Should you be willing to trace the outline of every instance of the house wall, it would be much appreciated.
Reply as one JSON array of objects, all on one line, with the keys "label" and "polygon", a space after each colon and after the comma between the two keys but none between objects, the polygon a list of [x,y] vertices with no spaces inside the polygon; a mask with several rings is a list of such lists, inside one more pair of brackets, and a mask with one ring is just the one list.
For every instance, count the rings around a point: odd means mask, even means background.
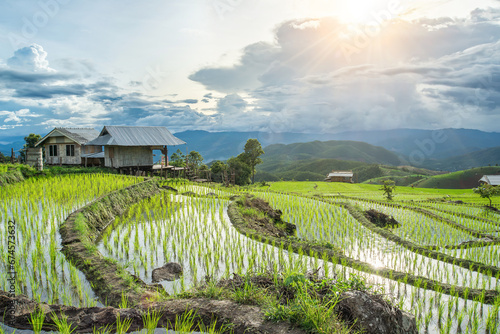
[{"label": "house wall", "polygon": [[[81,146],[67,137],[59,136],[50,137],[45,140],[45,148],[46,164],[51,165],[57,165],[61,164],[66,165],[81,165]],[[53,157],[49,156],[49,145],[58,145],[58,156]],[[74,156],[66,156],[66,145],[74,145],[75,147]]]},{"label": "house wall", "polygon": [[151,147],[132,147],[110,146],[105,146],[105,166],[117,168],[122,167],[145,166],[153,166],[153,153]]},{"label": "house wall", "polygon": [[98,146],[88,145],[90,146],[85,145],[83,146],[82,147],[82,154],[90,154],[102,152],[102,146]]}]

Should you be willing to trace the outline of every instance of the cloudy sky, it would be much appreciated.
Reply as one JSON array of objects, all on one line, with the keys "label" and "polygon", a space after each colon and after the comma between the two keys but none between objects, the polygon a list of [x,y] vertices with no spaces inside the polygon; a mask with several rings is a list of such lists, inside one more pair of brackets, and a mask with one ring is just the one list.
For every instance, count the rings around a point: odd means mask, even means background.
[{"label": "cloudy sky", "polygon": [[1,0],[0,5],[0,137],[25,135],[30,132],[45,134],[56,126],[100,128],[104,125],[163,125],[175,132],[189,129],[284,132],[335,133],[347,131],[404,128],[434,129],[439,128],[468,128],[499,132],[500,126],[500,0],[425,1],[369,0],[140,0]]}]

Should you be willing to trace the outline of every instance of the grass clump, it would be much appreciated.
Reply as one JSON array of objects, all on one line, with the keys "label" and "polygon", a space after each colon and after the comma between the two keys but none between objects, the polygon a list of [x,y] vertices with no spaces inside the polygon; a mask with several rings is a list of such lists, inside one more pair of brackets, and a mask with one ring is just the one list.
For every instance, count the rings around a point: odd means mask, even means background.
[{"label": "grass clump", "polygon": [[37,308],[35,312],[31,313],[28,322],[32,325],[32,329],[35,334],[39,334],[41,332],[44,322],[45,318],[45,314],[42,309],[38,308]]},{"label": "grass clump", "polygon": [[372,288],[365,285],[364,281],[357,276],[353,274],[349,280],[340,279],[336,280],[328,279],[319,279],[307,278],[304,274],[298,273],[291,273],[282,281],[282,287],[288,291],[293,297],[285,300],[277,301],[269,305],[265,313],[266,319],[277,321],[287,321],[300,327],[310,333],[352,333],[348,326],[341,321],[337,315],[335,307],[339,301],[343,292],[350,290],[368,291]]},{"label": "grass clump", "polygon": [[148,308],[147,312],[142,315],[143,323],[146,330],[146,334],[153,334],[155,331],[158,325],[158,323],[162,315],[162,313],[155,310],[151,310],[151,312]]},{"label": "grass clump", "polygon": [[75,331],[76,327],[72,328],[72,324],[68,322],[68,317],[65,315],[61,315],[61,317],[58,317],[54,312],[52,315],[52,320],[56,326],[57,327],[57,331],[62,334],[70,334]]},{"label": "grass clump", "polygon": [[131,325],[132,321],[132,319],[128,318],[122,320],[120,317],[120,314],[117,315],[116,326],[116,333],[118,334],[122,334],[127,333]]},{"label": "grass clump", "polygon": [[203,333],[212,334],[232,333],[231,327],[230,325],[220,324],[216,321],[212,321],[210,325],[205,325],[201,318],[197,315],[196,311],[192,310],[187,310],[182,314],[176,317],[174,323],[168,322],[168,327],[176,332],[181,333],[187,333],[191,332],[195,329]]},{"label": "grass clump", "polygon": [[[180,298],[199,298],[228,299],[241,304],[259,306],[265,311],[265,319],[278,322],[288,322],[303,329],[308,333],[353,333],[349,328],[337,315],[335,307],[340,299],[343,292],[351,290],[371,291],[372,287],[367,285],[359,276],[353,275],[348,279],[333,279],[319,278],[312,274],[305,274],[293,272],[288,274],[254,273],[249,273],[244,276],[233,274],[233,278],[223,279],[217,283],[210,281],[190,292],[185,292]],[[193,327],[181,327],[186,330]],[[187,320],[182,317],[181,322]]]}]

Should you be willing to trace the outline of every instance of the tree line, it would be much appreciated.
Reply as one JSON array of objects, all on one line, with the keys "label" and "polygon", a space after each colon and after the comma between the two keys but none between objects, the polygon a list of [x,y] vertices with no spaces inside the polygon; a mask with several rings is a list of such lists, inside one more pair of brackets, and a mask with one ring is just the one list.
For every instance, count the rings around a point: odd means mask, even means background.
[{"label": "tree line", "polygon": [[232,157],[226,161],[217,160],[212,162],[209,167],[203,163],[203,158],[199,152],[195,151],[191,151],[186,155],[179,149],[170,156],[169,164],[176,167],[187,167],[195,171],[210,170],[213,176],[214,181],[219,182],[224,182],[224,177],[234,173],[234,180],[236,185],[247,185],[254,182],[255,178],[255,169],[258,164],[262,163],[260,156],[265,153],[260,143],[257,139],[248,139],[244,147],[244,151],[236,157]]}]

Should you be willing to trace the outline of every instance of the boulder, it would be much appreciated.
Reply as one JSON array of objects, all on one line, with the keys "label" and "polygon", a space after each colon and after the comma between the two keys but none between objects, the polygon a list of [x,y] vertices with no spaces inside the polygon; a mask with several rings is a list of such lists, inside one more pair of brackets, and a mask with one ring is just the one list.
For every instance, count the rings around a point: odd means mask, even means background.
[{"label": "boulder", "polygon": [[371,209],[364,212],[366,218],[374,224],[379,227],[383,228],[387,227],[394,228],[398,228],[401,224],[393,218],[393,217],[373,209]]},{"label": "boulder", "polygon": [[153,283],[154,283],[166,280],[169,281],[174,281],[178,279],[182,274],[183,270],[182,266],[179,263],[171,262],[166,264],[163,267],[157,268],[152,271],[152,279]]},{"label": "boulder", "polygon": [[339,301],[334,309],[341,319],[352,325],[354,329],[367,334],[418,334],[415,317],[408,313],[400,310],[384,300],[381,296],[373,295],[360,291],[348,291],[341,294]]}]

